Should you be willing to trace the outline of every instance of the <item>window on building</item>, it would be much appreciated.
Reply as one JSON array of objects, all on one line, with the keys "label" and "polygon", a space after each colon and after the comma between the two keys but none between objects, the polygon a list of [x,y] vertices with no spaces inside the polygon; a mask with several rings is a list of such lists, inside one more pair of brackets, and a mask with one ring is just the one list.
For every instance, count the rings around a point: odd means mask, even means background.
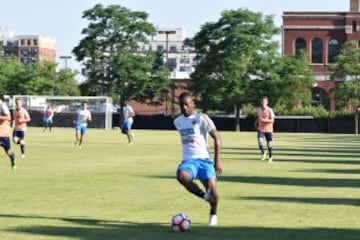
[{"label": "window on building", "polygon": [[156,47],[156,51],[159,52],[163,52],[164,50],[164,46],[162,45],[157,45]]},{"label": "window on building", "polygon": [[27,39],[27,45],[30,46],[31,44],[31,39]]},{"label": "window on building", "polygon": [[336,39],[331,39],[328,44],[328,63],[335,63],[336,59],[340,52],[340,48],[339,43]]},{"label": "window on building", "polygon": [[37,39],[33,39],[33,43],[35,47],[36,45],[37,47],[38,43]]},{"label": "window on building", "polygon": [[177,47],[175,45],[171,45],[169,48],[169,52],[175,53],[176,51],[177,53]]},{"label": "window on building", "polygon": [[321,39],[319,38],[314,38],[311,44],[311,62],[317,64],[317,63],[321,63],[323,62],[322,59],[323,52],[322,47],[323,49],[323,43]]},{"label": "window on building", "polygon": [[25,39],[21,39],[20,41],[20,45],[23,46],[25,45]]},{"label": "window on building", "polygon": [[172,70],[176,69],[177,65],[177,59],[175,58],[169,58],[168,61],[168,66],[170,71],[174,71]]},{"label": "window on building", "polygon": [[295,44],[295,55],[297,55],[301,53],[302,52],[306,52],[306,43],[305,39],[301,38],[297,38],[299,39],[296,39]]}]

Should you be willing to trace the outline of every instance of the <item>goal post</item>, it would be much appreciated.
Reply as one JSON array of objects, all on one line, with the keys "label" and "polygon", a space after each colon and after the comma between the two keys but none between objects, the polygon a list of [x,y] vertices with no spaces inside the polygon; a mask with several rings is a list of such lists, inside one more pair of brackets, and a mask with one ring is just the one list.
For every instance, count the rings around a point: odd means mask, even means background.
[{"label": "goal post", "polygon": [[10,108],[15,108],[15,99],[22,99],[24,108],[28,110],[31,116],[32,120],[29,124],[29,126],[43,126],[43,113],[47,106],[51,106],[54,111],[54,119],[53,127],[74,127],[74,121],[77,117],[76,112],[81,106],[81,102],[86,101],[88,104],[88,108],[92,115],[92,120],[89,124],[89,128],[95,128],[112,129],[112,116],[114,111],[114,107],[112,103],[112,98],[103,96],[52,96],[30,95],[14,95],[10,104]]}]

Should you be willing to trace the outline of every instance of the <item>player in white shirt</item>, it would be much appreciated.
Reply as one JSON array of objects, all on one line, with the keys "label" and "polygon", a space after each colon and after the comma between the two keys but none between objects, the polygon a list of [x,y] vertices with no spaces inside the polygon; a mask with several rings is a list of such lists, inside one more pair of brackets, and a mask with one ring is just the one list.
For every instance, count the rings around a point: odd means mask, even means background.
[{"label": "player in white shirt", "polygon": [[[174,120],[174,125],[179,132],[181,137],[183,153],[182,161],[179,165],[177,171],[177,180],[190,192],[195,195],[208,201],[210,205],[209,226],[217,226],[217,213],[218,199],[219,199],[216,187],[217,180],[217,176],[222,173],[222,167],[220,161],[221,140],[218,132],[213,122],[206,114],[200,113],[196,113],[194,109],[194,104],[192,96],[188,93],[183,93],[179,98],[179,103],[182,114]],[[208,135],[210,135],[214,141],[214,158],[211,158],[207,140]],[[195,181],[193,180],[197,178],[200,180],[207,191],[203,191]]]},{"label": "player in white shirt", "polygon": [[128,103],[126,100],[123,104],[122,113],[123,111],[123,121],[121,127],[121,132],[127,136],[128,142],[130,144],[132,144],[134,139],[134,136],[131,130],[133,124],[135,113],[133,109]]},{"label": "player in white shirt", "polygon": [[93,119],[91,117],[91,113],[87,108],[87,102],[83,101],[81,105],[82,107],[77,113],[77,119],[75,129],[75,138],[76,136],[75,146],[79,146],[79,148],[81,148],[83,140],[83,138],[86,132],[88,123],[89,122]]}]

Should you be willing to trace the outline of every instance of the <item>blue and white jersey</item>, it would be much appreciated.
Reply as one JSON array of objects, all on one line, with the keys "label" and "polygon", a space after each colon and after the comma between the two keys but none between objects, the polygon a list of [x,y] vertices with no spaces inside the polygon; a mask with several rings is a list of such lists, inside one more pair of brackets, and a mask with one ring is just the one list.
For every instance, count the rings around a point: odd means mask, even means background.
[{"label": "blue and white jersey", "polygon": [[178,116],[173,122],[176,128],[180,133],[183,149],[183,160],[190,159],[211,159],[210,155],[210,151],[208,145],[208,133],[216,128],[213,122],[206,114],[199,113],[195,113],[187,117],[183,115]]},{"label": "blue and white jersey", "polygon": [[86,127],[87,127],[87,123],[88,123],[87,119],[90,118],[91,118],[91,112],[87,109],[79,109],[77,113],[77,117],[78,116],[76,124],[79,125]]},{"label": "blue and white jersey", "polygon": [[131,123],[133,123],[133,117],[132,117],[134,113],[134,112],[133,108],[129,105],[125,105],[123,108],[123,113],[124,121]]}]

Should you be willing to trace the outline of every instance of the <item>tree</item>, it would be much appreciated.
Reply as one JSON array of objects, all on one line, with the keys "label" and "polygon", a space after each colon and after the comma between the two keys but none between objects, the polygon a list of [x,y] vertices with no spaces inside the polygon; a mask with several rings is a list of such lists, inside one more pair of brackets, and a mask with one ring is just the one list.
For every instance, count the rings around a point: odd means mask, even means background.
[{"label": "tree", "polygon": [[276,93],[273,100],[275,103],[290,109],[294,107],[294,101],[298,101],[303,106],[307,106],[311,104],[311,92],[310,90],[315,82],[314,74],[309,66],[309,62],[308,57],[304,52],[299,53],[299,54],[291,56],[285,56],[281,58],[277,66],[277,74],[279,79],[276,83]]},{"label": "tree", "polygon": [[239,129],[239,118],[240,110],[243,104],[254,102],[253,87],[254,82],[258,80],[271,80],[274,70],[274,65],[278,56],[278,43],[272,39],[274,35],[280,33],[280,29],[274,26],[273,16],[264,16],[260,13],[254,13],[248,10],[239,9],[225,11],[221,14],[221,18],[216,22],[209,22],[203,25],[200,31],[193,38],[186,41],[187,44],[195,48],[197,55],[196,59],[198,62],[195,72],[191,75],[190,88],[198,98],[197,105],[205,110],[235,107],[236,119],[236,129]]},{"label": "tree", "polygon": [[108,95],[119,94],[122,101],[126,99],[135,99],[145,102],[149,99],[153,99],[157,97],[161,98],[161,90],[168,87],[168,74],[165,68],[154,68],[153,63],[157,56],[152,51],[138,51],[138,47],[139,43],[147,43],[149,37],[155,34],[155,27],[146,21],[148,16],[146,12],[132,11],[118,5],[111,5],[104,8],[101,4],[97,4],[91,9],[85,11],[83,17],[90,22],[87,28],[81,30],[84,37],[80,42],[78,46],[73,49],[78,61],[82,61],[88,74],[88,78],[80,89],[86,89],[87,93],[93,95]]},{"label": "tree", "polygon": [[330,69],[332,70],[332,78],[337,79],[344,80],[338,84],[331,90],[338,104],[343,107],[351,102],[351,106],[355,107],[359,106],[360,94],[360,51],[357,47],[357,43],[354,41],[349,41],[342,46],[340,54],[336,58],[335,63],[330,65]]}]

